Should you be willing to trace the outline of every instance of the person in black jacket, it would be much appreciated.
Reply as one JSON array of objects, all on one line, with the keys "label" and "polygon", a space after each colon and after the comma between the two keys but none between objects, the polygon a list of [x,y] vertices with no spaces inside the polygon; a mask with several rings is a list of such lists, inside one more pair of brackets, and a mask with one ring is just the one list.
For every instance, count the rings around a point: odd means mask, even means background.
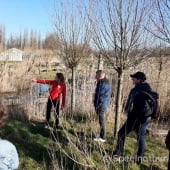
[{"label": "person in black jacket", "polygon": [[165,142],[166,146],[169,151],[169,159],[168,166],[168,170],[170,170],[170,129],[168,133],[169,134],[167,134]]},{"label": "person in black jacket", "polygon": [[118,158],[122,156],[123,156],[125,139],[128,134],[132,131],[136,131],[137,135],[138,143],[138,150],[136,160],[137,163],[141,163],[145,150],[145,141],[146,131],[149,124],[151,120],[151,114],[148,112],[151,112],[149,107],[146,103],[146,96],[144,92],[151,93],[152,93],[152,90],[150,86],[146,81],[145,83],[146,77],[146,75],[142,72],[137,72],[136,74],[130,75],[135,86],[130,92],[125,108],[125,112],[127,113],[127,119],[126,121],[120,129],[118,133],[118,139],[116,148],[114,152],[113,153],[113,158]]},{"label": "person in black jacket", "polygon": [[93,139],[96,141],[105,142],[105,136],[106,138],[105,131],[105,127],[106,111],[108,106],[109,106],[111,94],[111,89],[110,84],[108,80],[107,78],[106,80],[105,74],[102,70],[98,70],[96,73],[96,77],[97,83],[94,98],[94,104],[95,110],[99,118],[100,130],[100,137]]}]

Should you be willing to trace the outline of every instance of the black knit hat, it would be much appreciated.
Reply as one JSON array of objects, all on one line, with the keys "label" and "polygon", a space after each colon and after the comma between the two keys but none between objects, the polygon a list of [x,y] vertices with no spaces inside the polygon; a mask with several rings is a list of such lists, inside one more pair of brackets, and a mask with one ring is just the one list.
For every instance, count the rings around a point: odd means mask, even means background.
[{"label": "black knit hat", "polygon": [[146,75],[142,72],[137,72],[135,73],[130,75],[130,77],[139,79],[145,81],[146,79]]}]

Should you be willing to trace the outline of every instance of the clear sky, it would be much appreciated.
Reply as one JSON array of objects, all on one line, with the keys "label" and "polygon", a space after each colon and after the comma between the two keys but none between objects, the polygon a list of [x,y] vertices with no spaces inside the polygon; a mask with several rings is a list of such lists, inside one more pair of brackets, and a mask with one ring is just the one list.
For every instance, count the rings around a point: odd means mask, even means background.
[{"label": "clear sky", "polygon": [[26,27],[29,31],[31,29],[35,30],[40,31],[42,38],[46,35],[47,32],[51,32],[53,30],[52,27],[52,22],[50,17],[53,11],[53,6],[54,0],[0,0],[0,25],[4,25],[5,27],[7,39],[11,33],[15,35],[19,35],[20,31],[22,32]]}]

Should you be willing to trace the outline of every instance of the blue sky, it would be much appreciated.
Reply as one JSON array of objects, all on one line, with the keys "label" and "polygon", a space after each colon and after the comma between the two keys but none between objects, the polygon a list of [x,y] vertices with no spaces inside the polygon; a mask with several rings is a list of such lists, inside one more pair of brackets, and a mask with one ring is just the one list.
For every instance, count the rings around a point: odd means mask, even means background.
[{"label": "blue sky", "polygon": [[29,31],[31,29],[39,31],[41,31],[40,32],[43,38],[45,36],[47,32],[51,32],[52,30],[52,22],[50,18],[51,15],[53,11],[54,0],[0,0],[0,25],[5,25],[6,33],[7,38],[11,33],[15,35],[19,35],[20,31],[23,31],[26,27]]}]

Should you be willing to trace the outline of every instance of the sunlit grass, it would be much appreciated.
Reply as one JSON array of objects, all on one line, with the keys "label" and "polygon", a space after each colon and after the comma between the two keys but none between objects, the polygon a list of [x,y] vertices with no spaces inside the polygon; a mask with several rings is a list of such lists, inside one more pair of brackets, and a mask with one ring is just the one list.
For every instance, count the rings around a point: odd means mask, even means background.
[{"label": "sunlit grass", "polygon": [[[18,121],[12,120],[1,130],[1,137],[7,139],[16,145],[20,158],[20,165],[19,169],[24,169],[33,170],[38,168],[41,169],[53,169],[54,160],[51,159],[49,152],[55,154],[55,160],[61,169],[73,169],[77,170],[81,169],[114,170],[141,170],[139,169],[147,170],[154,169],[158,170],[162,170],[166,169],[167,161],[157,162],[145,162],[140,166],[139,166],[133,162],[116,162],[111,159],[111,155],[113,150],[115,146],[112,135],[113,129],[113,123],[108,121],[107,128],[107,142],[103,144],[97,143],[92,140],[96,134],[98,130],[98,121],[86,119],[86,117],[84,121],[78,121],[81,119],[72,119],[70,120],[68,116],[67,118],[62,120],[62,128],[54,132],[54,136],[52,138],[51,132],[47,129],[39,122],[35,122],[23,123]],[[163,143],[150,137],[147,136],[146,157],[166,157],[168,153]],[[134,157],[136,153],[137,149],[137,142],[134,134],[132,132],[127,138],[125,146],[125,156]],[[82,165],[90,165],[86,167]]]}]

